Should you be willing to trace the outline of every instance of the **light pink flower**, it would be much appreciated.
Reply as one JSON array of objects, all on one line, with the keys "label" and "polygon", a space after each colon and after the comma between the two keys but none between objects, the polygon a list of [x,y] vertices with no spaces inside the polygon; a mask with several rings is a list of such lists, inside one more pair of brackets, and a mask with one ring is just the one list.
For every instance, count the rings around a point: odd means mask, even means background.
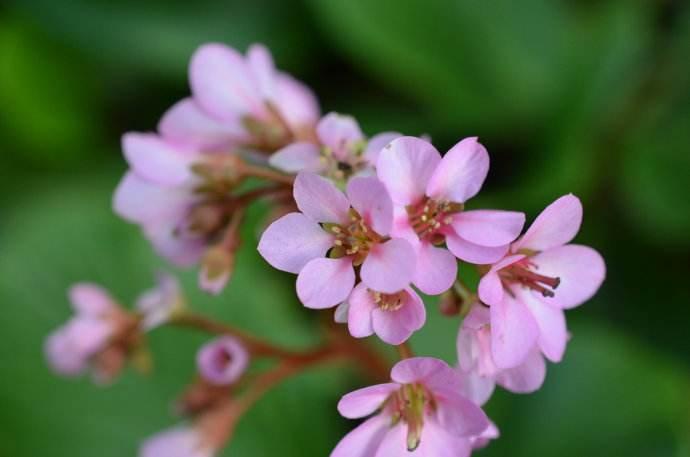
[{"label": "light pink flower", "polygon": [[156,286],[142,293],[138,298],[136,302],[136,308],[142,315],[142,319],[141,324],[144,330],[150,330],[161,325],[170,320],[173,315],[183,309],[185,300],[179,283],[175,277],[163,272],[157,273],[157,282]]},{"label": "light pink flower", "polygon": [[305,141],[293,143],[279,150],[270,157],[269,162],[272,166],[288,173],[297,173],[301,171],[308,171],[328,177],[338,182],[344,182],[352,176],[362,176],[373,175],[379,151],[388,143],[401,135],[394,132],[386,132],[378,134],[367,140],[361,130],[357,122],[353,117],[331,112],[321,119],[316,128],[318,143]]},{"label": "light pink flower", "polygon": [[95,284],[81,283],[73,286],[69,291],[69,295],[75,314],[65,325],[56,330],[48,336],[45,346],[45,351],[49,365],[56,373],[66,376],[77,376],[89,369],[93,357],[106,348],[110,339],[116,331],[116,325],[115,316],[120,312],[116,303],[105,290]]},{"label": "light pink flower", "polygon": [[[517,212],[489,210],[464,211],[464,204],[479,191],[488,173],[489,157],[485,148],[474,138],[466,138],[455,145],[443,158],[431,144],[421,139],[412,137],[402,137],[393,141],[380,152],[377,164],[377,174],[388,190],[395,205],[395,221],[392,232],[396,236],[403,236],[414,245],[417,255],[417,268],[414,283],[419,289],[428,294],[439,294],[450,288],[456,277],[457,271],[456,257],[471,263],[486,264],[500,259],[506,252],[509,244],[518,236],[524,224],[524,214]],[[440,246],[445,243],[450,251]]]},{"label": "light pink flower", "polygon": [[569,243],[578,232],[582,218],[582,206],[578,198],[572,195],[566,195],[555,201],[542,212],[523,236],[511,245],[507,256],[491,266],[490,270],[482,277],[478,290],[480,300],[490,306],[491,346],[494,361],[501,368],[513,368],[523,363],[536,343],[547,359],[557,362],[562,358],[568,338],[564,310],[580,305],[593,296],[603,282],[605,275],[605,264],[599,253],[588,247]]},{"label": "light pink flower", "polygon": [[409,287],[392,294],[387,294],[370,290],[365,284],[361,283],[355,287],[347,301],[349,305],[347,319],[349,330],[352,336],[359,338],[367,337],[375,333],[383,341],[392,345],[399,345],[408,339],[413,333],[424,325],[426,317],[426,312],[422,299]]},{"label": "light pink flower", "polygon": [[204,379],[213,384],[218,385],[228,385],[237,381],[246,370],[249,362],[249,354],[242,344],[236,338],[229,336],[222,336],[208,343],[201,348],[197,354],[197,365],[199,372]]},{"label": "light pink flower", "polygon": [[349,181],[345,195],[329,181],[315,174],[303,172],[297,176],[294,186],[294,198],[301,213],[289,213],[269,226],[262,236],[258,248],[259,252],[271,265],[280,270],[298,274],[297,283],[297,293],[303,304],[310,308],[327,308],[337,305],[347,299],[355,284],[355,267],[359,267],[359,273],[364,284],[371,289],[385,293],[395,293],[405,288],[411,280],[415,266],[415,254],[409,243],[402,238],[389,238],[392,222],[392,203],[383,185],[375,177],[357,177]]},{"label": "light pink flower", "polygon": [[543,383],[546,373],[546,364],[536,344],[532,348],[522,363],[512,368],[504,369],[498,368],[494,362],[491,347],[492,339],[489,308],[476,303],[464,320],[457,337],[458,367],[464,381],[463,393],[481,406],[490,398],[496,383],[513,393],[530,393],[539,389]]},{"label": "light pink flower", "polygon": [[199,430],[192,426],[176,426],[176,427],[165,430],[147,439],[142,445],[139,452],[139,457],[211,457],[215,455],[215,451],[204,443],[203,437]]},{"label": "light pink flower", "polygon": [[480,407],[460,394],[460,381],[456,372],[444,362],[435,358],[419,357],[402,360],[394,366],[391,373],[392,382],[368,387],[347,394],[339,401],[338,410],[344,417],[355,419],[375,414],[344,437],[332,452],[330,457],[381,457],[411,455],[443,457],[469,456],[472,448],[472,438],[481,435],[489,426],[488,419]]}]

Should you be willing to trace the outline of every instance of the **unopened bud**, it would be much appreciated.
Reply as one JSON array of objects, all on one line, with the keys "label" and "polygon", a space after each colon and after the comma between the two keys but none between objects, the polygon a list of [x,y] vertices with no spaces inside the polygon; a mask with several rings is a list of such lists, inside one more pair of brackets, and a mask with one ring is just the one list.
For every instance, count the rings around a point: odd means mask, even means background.
[{"label": "unopened bud", "polygon": [[462,306],[462,300],[455,292],[452,288],[451,289],[443,293],[440,298],[439,303],[439,309],[442,314],[449,317],[458,315]]},{"label": "unopened bud", "polygon": [[210,204],[202,204],[193,208],[190,212],[189,216],[188,231],[195,234],[204,235],[210,234],[220,228],[223,221],[223,211],[218,205]]},{"label": "unopened bud", "polygon": [[235,257],[234,252],[230,252],[226,246],[218,245],[208,249],[203,257],[199,274],[199,285],[201,289],[213,294],[219,294],[225,286],[229,279],[234,268]]}]

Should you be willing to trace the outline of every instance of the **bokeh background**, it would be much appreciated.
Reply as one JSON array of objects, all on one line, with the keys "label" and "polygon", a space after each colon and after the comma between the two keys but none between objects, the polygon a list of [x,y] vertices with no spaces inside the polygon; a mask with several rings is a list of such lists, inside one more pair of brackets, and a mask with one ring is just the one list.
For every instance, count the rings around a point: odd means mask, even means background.
[{"label": "bokeh background", "polygon": [[[44,367],[42,338],[70,314],[65,289],[79,279],[102,283],[125,303],[153,282],[153,272],[162,266],[136,228],[116,218],[110,208],[111,193],[126,167],[119,152],[119,137],[126,130],[152,130],[165,108],[188,93],[185,68],[192,52],[201,42],[221,41],[243,50],[252,41],[270,46],[280,67],[308,83],[318,93],[323,109],[355,114],[368,134],[391,129],[414,134],[428,133],[442,152],[464,136],[479,135],[493,157],[489,179],[474,206],[525,210],[532,219],[549,201],[572,191],[585,202],[585,222],[578,241],[596,246],[608,261],[608,278],[597,298],[568,314],[573,337],[564,363],[550,368],[544,389],[531,397],[497,393],[487,407],[504,435],[478,456],[686,456],[690,454],[690,3],[678,0],[524,0],[327,1],[103,0],[14,0],[0,7],[0,332],[0,457],[121,457],[135,454],[140,440],[175,421],[169,404],[192,377],[194,351],[205,337],[165,328],[150,337],[157,372],[148,378],[129,372],[110,388],[95,387],[86,380],[59,380]],[[324,456],[353,423],[339,418],[334,407],[340,395],[366,382],[350,369],[334,368],[300,375],[273,392],[245,417],[224,456]],[[303,347],[316,342],[314,314],[305,312],[294,299],[292,278],[271,270],[255,253],[256,227],[248,227],[233,283],[217,300],[196,291],[193,272],[182,272],[190,300],[199,311],[222,317],[286,345]],[[454,342],[459,320],[442,318],[429,300],[429,323],[411,342],[418,352],[455,361]]]}]

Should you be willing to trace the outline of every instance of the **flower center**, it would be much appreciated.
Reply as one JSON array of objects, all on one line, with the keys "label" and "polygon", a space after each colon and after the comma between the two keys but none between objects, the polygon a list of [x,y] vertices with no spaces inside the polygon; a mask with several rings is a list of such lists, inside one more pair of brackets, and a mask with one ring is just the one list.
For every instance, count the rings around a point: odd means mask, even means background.
[{"label": "flower center", "polygon": [[512,283],[516,283],[525,287],[536,291],[540,293],[545,297],[554,297],[554,290],[560,285],[560,278],[541,275],[533,271],[538,268],[535,264],[526,259],[524,259],[501,270],[499,274],[505,289],[509,290],[506,286]]},{"label": "flower center", "polygon": [[341,145],[338,153],[329,147],[325,146],[321,148],[321,160],[325,165],[327,177],[339,182],[343,182],[356,173],[366,168],[367,163],[362,154],[364,149],[365,142],[360,141],[358,142],[353,142]]},{"label": "flower center", "polygon": [[381,309],[385,311],[396,311],[400,309],[404,304],[403,299],[403,294],[406,292],[402,291],[392,294],[386,294],[379,292],[370,290],[371,295],[372,294],[374,301],[378,306]]},{"label": "flower center", "polygon": [[392,395],[389,400],[392,408],[393,425],[401,420],[404,421],[408,428],[407,439],[407,447],[408,451],[414,451],[420,443],[425,413],[430,409],[435,409],[435,400],[429,391],[421,384],[416,383],[405,385]]},{"label": "flower center", "polygon": [[328,257],[333,258],[340,258],[346,256],[354,256],[353,265],[358,266],[364,261],[370,250],[373,245],[383,242],[387,239],[380,235],[373,230],[369,226],[354,208],[350,208],[349,213],[350,220],[348,224],[323,223],[322,225],[325,230],[335,236],[333,247],[329,251]]},{"label": "flower center", "polygon": [[461,212],[464,208],[463,204],[454,202],[433,200],[428,197],[424,197],[424,199],[416,204],[407,206],[406,208],[411,226],[420,239],[429,241],[433,244],[439,244],[443,243],[445,236],[442,230],[452,222],[452,215]]}]

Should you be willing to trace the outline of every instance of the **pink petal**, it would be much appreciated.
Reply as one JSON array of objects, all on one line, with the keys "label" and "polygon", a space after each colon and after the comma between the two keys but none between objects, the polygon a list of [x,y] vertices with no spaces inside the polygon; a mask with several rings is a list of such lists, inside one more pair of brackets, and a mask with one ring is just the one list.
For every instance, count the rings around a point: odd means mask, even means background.
[{"label": "pink petal", "polygon": [[292,273],[299,273],[310,260],[324,257],[329,248],[333,245],[333,237],[323,230],[318,224],[299,213],[290,213],[273,222],[262,235],[257,249],[263,258],[275,268]]},{"label": "pink petal", "polygon": [[516,393],[531,393],[537,391],[542,385],[544,381],[546,373],[546,364],[542,355],[538,350],[532,350],[523,363],[513,368],[499,372],[496,377],[496,382],[507,390]]},{"label": "pink petal", "polygon": [[126,159],[133,171],[143,178],[152,182],[166,186],[175,186],[183,183],[192,177],[190,166],[196,157],[192,154],[186,153],[161,139],[156,134],[126,133],[122,138],[122,147]]},{"label": "pink petal", "polygon": [[490,307],[491,317],[492,349],[494,362],[500,368],[511,368],[523,363],[528,354],[533,348],[539,336],[539,329],[532,314],[523,303],[505,294],[504,300]]},{"label": "pink petal", "polygon": [[283,73],[279,73],[277,81],[278,87],[278,98],[276,101],[280,112],[290,126],[297,130],[306,128],[310,128],[317,122],[320,115],[320,111],[317,99],[313,93],[307,86],[288,75]]},{"label": "pink petal", "polygon": [[344,324],[348,323],[348,317],[350,306],[348,302],[343,302],[337,306],[334,312],[334,323]]},{"label": "pink petal", "polygon": [[391,229],[393,221],[393,203],[386,189],[380,181],[374,177],[355,177],[350,179],[347,186],[346,193],[351,205],[371,228],[380,235],[388,235]]},{"label": "pink petal", "polygon": [[261,101],[257,99],[259,92],[252,73],[243,56],[233,49],[221,44],[213,43],[200,46],[191,58],[189,73],[191,89],[195,99],[205,111],[219,118],[233,121],[245,115],[252,115],[256,117],[262,117],[264,110]]},{"label": "pink petal", "polygon": [[428,418],[425,422],[420,443],[417,449],[411,453],[404,450],[398,453],[377,455],[376,457],[390,456],[431,457],[469,457],[472,449],[470,439],[461,437],[454,435],[432,418]]},{"label": "pink petal", "polygon": [[500,303],[503,299],[504,295],[504,289],[499,274],[500,270],[525,258],[525,255],[516,255],[506,257],[492,266],[490,270],[480,280],[478,288],[478,294],[481,301],[489,305]]},{"label": "pink petal", "polygon": [[578,306],[591,298],[598,290],[605,278],[606,270],[604,261],[600,254],[590,247],[579,245],[566,245],[543,251],[530,259],[537,267],[536,272],[542,275],[559,278],[560,282],[554,293],[554,297],[544,297],[539,293],[540,300],[553,306],[568,309]]},{"label": "pink petal", "polygon": [[441,157],[437,150],[429,143],[418,138],[410,137],[402,137],[393,141],[380,151],[377,166],[377,174],[388,190],[394,202],[400,205],[407,205],[416,203],[424,196],[427,183],[441,161]]},{"label": "pink petal", "polygon": [[332,112],[326,115],[318,124],[316,129],[319,140],[325,146],[331,149],[336,158],[340,160],[345,160],[349,154],[347,148],[353,143],[363,140],[364,136],[357,122],[353,117]]},{"label": "pink petal", "polygon": [[349,221],[348,213],[350,206],[349,202],[343,193],[337,189],[333,183],[322,177],[312,173],[306,172],[301,172],[296,176],[293,193],[295,200],[300,211],[315,222],[321,222],[343,224]]},{"label": "pink petal", "polygon": [[47,337],[44,346],[44,352],[48,363],[50,367],[56,374],[64,376],[76,376],[82,373],[86,368],[88,362],[84,356],[73,348],[68,334],[63,328],[59,328]]},{"label": "pink petal", "polygon": [[261,96],[263,100],[268,101],[273,100],[276,90],[276,71],[272,56],[265,46],[258,44],[252,44],[247,51],[247,63],[257,85]]},{"label": "pink petal", "polygon": [[319,149],[316,145],[306,142],[299,142],[293,143],[275,152],[269,159],[269,164],[273,167],[288,173],[297,173],[301,171],[306,171],[318,173],[325,167],[321,159]]},{"label": "pink petal", "polygon": [[201,348],[197,354],[197,366],[202,377],[213,384],[218,385],[230,385],[239,379],[246,370],[249,362],[249,354],[243,345],[236,338],[229,336],[222,336],[208,343]]},{"label": "pink petal", "polygon": [[297,295],[306,308],[321,309],[333,307],[346,300],[354,287],[355,277],[351,259],[347,258],[338,259],[318,258],[309,262],[300,272],[297,279]]},{"label": "pink petal", "polygon": [[354,391],[343,396],[338,405],[338,410],[341,415],[346,418],[355,419],[367,416],[371,414],[381,407],[389,395],[401,388],[397,383],[386,383],[371,386]]},{"label": "pink petal", "polygon": [[158,132],[167,141],[179,143],[192,148],[198,148],[212,150],[229,146],[234,140],[241,139],[245,134],[243,127],[237,122],[219,122],[205,113],[192,98],[186,98],[173,105],[163,116],[158,125]]},{"label": "pink petal", "polygon": [[69,298],[75,311],[80,314],[96,317],[105,315],[114,310],[117,306],[107,290],[98,285],[90,283],[77,283],[70,287],[69,292]]},{"label": "pink petal", "polygon": [[390,427],[390,418],[383,414],[379,414],[367,420],[346,435],[337,445],[330,455],[330,457],[373,457]]},{"label": "pink petal", "polygon": [[412,357],[400,361],[391,369],[391,379],[400,384],[408,384],[418,382],[425,382],[439,378],[444,379],[457,379],[453,371],[446,362],[436,358],[430,357]]},{"label": "pink petal", "polygon": [[212,295],[219,295],[224,289],[231,277],[231,270],[227,269],[221,274],[216,274],[213,277],[209,276],[209,272],[203,264],[198,274],[198,284],[200,289]]},{"label": "pink petal", "polygon": [[465,211],[458,214],[453,218],[452,226],[456,233],[462,238],[474,244],[485,246],[494,247],[507,245],[516,239],[520,233],[524,225],[525,217],[524,213],[509,211],[487,210],[476,210],[472,211]]},{"label": "pink petal", "polygon": [[532,224],[524,235],[513,245],[513,252],[522,249],[529,249],[539,251],[566,244],[572,240],[579,230],[582,220],[583,209],[580,200],[571,193],[558,199],[545,208]]},{"label": "pink petal", "polygon": [[507,252],[510,245],[491,247],[481,246],[470,242],[451,232],[446,235],[446,243],[450,251],[458,258],[467,262],[475,264],[489,264],[499,261]]},{"label": "pink petal", "polygon": [[192,196],[183,189],[168,189],[153,184],[143,179],[133,172],[128,172],[121,180],[113,196],[113,209],[121,217],[129,221],[142,224],[157,223],[161,221],[180,221],[194,201]]},{"label": "pink petal", "polygon": [[350,334],[356,338],[368,337],[374,333],[372,322],[372,313],[377,307],[369,290],[364,283],[359,283],[353,290],[348,300],[349,306],[347,321]]},{"label": "pink petal", "polygon": [[437,418],[439,423],[446,431],[455,436],[464,437],[468,437],[479,434],[485,430],[489,425],[488,418],[481,408],[472,401],[461,395],[459,391],[455,391],[441,399],[437,400]]},{"label": "pink petal", "polygon": [[370,289],[385,293],[393,293],[401,290],[409,285],[415,273],[415,256],[414,249],[406,240],[399,238],[394,238],[384,243],[373,245],[360,270],[361,279]]},{"label": "pink petal", "polygon": [[469,399],[478,406],[485,404],[490,398],[495,388],[495,383],[492,377],[485,376],[481,376],[474,371],[467,372],[458,370],[462,381],[462,388],[461,392],[463,396]]},{"label": "pink petal", "polygon": [[383,132],[371,137],[368,141],[363,155],[368,162],[374,166],[376,166],[380,151],[395,139],[401,137],[402,134],[395,132]]},{"label": "pink petal", "polygon": [[487,175],[489,167],[489,156],[483,145],[478,142],[476,137],[462,139],[443,158],[426,186],[426,194],[435,199],[463,203],[478,193]]},{"label": "pink petal", "polygon": [[520,290],[518,297],[526,304],[534,318],[538,327],[539,334],[538,341],[539,346],[546,357],[553,362],[561,362],[568,340],[568,335],[564,311],[560,309],[544,303],[528,290]]},{"label": "pink petal", "polygon": [[161,221],[161,223],[155,224],[151,224],[144,226],[144,234],[154,247],[157,253],[176,265],[182,267],[190,266],[198,262],[207,247],[203,239],[198,238],[190,239],[176,235],[174,228],[178,224]]},{"label": "pink petal", "polygon": [[488,428],[479,435],[471,438],[470,441],[473,449],[479,449],[483,448],[487,446],[491,440],[499,438],[500,432],[497,426],[491,421]]},{"label": "pink petal", "polygon": [[139,451],[139,457],[212,457],[214,453],[212,449],[204,445],[202,438],[195,428],[183,426],[178,426],[159,433],[147,439],[142,445]]},{"label": "pink petal", "polygon": [[447,249],[436,247],[429,243],[423,242],[419,244],[417,255],[417,264],[414,280],[414,284],[424,293],[430,295],[437,295],[442,293],[451,288],[457,276],[457,259]]},{"label": "pink petal", "polygon": [[398,345],[404,342],[411,336],[413,332],[419,329],[423,326],[426,319],[426,314],[423,302],[419,296],[411,289],[407,289],[402,298],[402,306],[397,310],[384,310],[380,308],[375,308],[372,312],[372,323],[374,331],[381,340],[392,345]]}]

